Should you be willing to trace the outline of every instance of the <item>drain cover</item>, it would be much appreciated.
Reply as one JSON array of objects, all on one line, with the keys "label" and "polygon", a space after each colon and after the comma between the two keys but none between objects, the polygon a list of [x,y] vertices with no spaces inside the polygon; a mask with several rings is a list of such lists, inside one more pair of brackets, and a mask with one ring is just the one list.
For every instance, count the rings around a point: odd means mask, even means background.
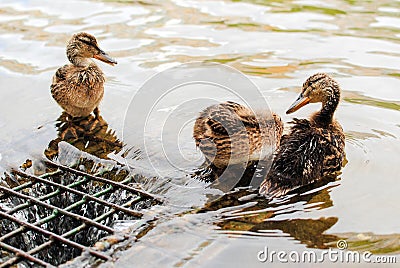
[{"label": "drain cover", "polygon": [[120,166],[107,167],[81,155],[78,162],[75,158],[74,165],[67,165],[48,160],[43,160],[46,172],[40,175],[34,175],[23,170],[12,170],[8,176],[8,180],[14,183],[14,188],[4,183],[0,187],[0,267],[7,267],[19,263],[31,266],[50,266],[59,265],[85,252],[90,254],[93,262],[112,259],[101,248],[92,246],[100,239],[107,236],[114,235],[114,243],[126,240],[129,236],[112,227],[115,220],[133,220],[142,218],[141,209],[149,207],[158,202],[156,197],[142,190],[134,184],[135,179],[127,170]]}]

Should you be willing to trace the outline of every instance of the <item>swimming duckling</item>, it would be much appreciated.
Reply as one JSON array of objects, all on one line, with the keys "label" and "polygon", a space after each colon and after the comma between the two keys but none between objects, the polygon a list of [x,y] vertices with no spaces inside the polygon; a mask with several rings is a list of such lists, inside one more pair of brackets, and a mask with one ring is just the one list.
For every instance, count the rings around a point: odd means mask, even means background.
[{"label": "swimming duckling", "polygon": [[289,114],[296,111],[300,108],[309,103],[321,102],[322,106],[321,110],[312,115],[309,120],[305,119],[294,119],[291,123],[293,124],[288,135],[282,136],[280,143],[280,148],[278,149],[271,167],[265,179],[261,184],[259,192],[272,197],[277,197],[285,194],[291,190],[296,188],[319,180],[323,177],[337,172],[341,170],[345,156],[344,148],[345,146],[345,138],[341,125],[332,117],[338,105],[340,98],[340,87],[338,83],[325,73],[318,73],[308,78],[303,85],[302,92],[298,98],[290,107],[286,113]]},{"label": "swimming duckling", "polygon": [[74,35],[69,41],[66,50],[67,57],[72,64],[68,64],[58,69],[53,77],[51,88],[51,92],[53,97],[60,106],[72,117],[87,117],[93,110],[97,117],[99,113],[98,107],[103,97],[104,91],[103,85],[105,81],[104,75],[100,68],[90,59],[93,58],[100,60],[111,65],[117,64],[117,62],[100,49],[94,36],[87,33],[82,32]]},{"label": "swimming duckling", "polygon": [[[267,157],[279,146],[279,142],[283,129],[283,124],[279,116],[273,113],[261,112],[254,113],[251,109],[236,103],[230,101],[210,106],[201,112],[195,123],[193,134],[196,144],[200,149],[204,155],[207,161],[219,168],[223,168],[232,164],[243,164],[248,165],[253,161],[257,161]],[[268,153],[268,148],[272,149]]]}]

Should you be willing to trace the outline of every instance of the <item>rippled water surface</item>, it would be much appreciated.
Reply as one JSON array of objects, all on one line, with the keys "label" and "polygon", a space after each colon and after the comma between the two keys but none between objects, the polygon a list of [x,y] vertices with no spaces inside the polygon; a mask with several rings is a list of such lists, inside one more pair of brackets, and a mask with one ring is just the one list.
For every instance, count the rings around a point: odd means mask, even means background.
[{"label": "rippled water surface", "polygon": [[[58,134],[56,124],[62,111],[50,96],[49,84],[56,69],[66,63],[65,44],[74,32],[85,31],[98,37],[99,45],[119,62],[114,67],[98,62],[107,78],[101,112],[103,118],[129,148],[138,148],[134,139],[123,139],[135,131],[135,121],[123,122],[132,97],[146,81],[159,72],[183,63],[196,62],[212,62],[223,63],[246,74],[259,89],[271,108],[286,121],[292,119],[284,113],[299,92],[299,87],[308,76],[317,72],[329,72],[342,85],[342,100],[336,115],[346,133],[346,152],[348,162],[338,180],[305,193],[287,197],[270,205],[260,198],[239,198],[251,192],[238,191],[232,199],[209,204],[202,208],[207,199],[203,184],[184,172],[198,169],[202,161],[191,137],[191,128],[196,115],[203,107],[193,107],[174,114],[177,120],[189,118],[178,136],[167,133],[166,140],[179,143],[185,162],[181,170],[171,168],[156,172],[140,159],[140,149],[130,151],[139,155],[129,162],[136,171],[164,182],[171,180],[181,187],[169,187],[152,183],[159,191],[173,199],[171,208],[156,212],[166,215],[160,223],[122,255],[118,264],[129,268],[132,264],[191,265],[215,266],[224,264],[232,266],[261,265],[256,254],[266,246],[271,250],[304,250],[311,247],[318,252],[329,247],[335,247],[338,239],[346,239],[350,249],[383,254],[397,254],[399,262],[400,243],[399,194],[400,113],[400,1],[267,1],[259,0],[237,1],[193,1],[189,0],[161,1],[81,1],[1,0],[0,5],[0,171],[20,165],[27,159],[40,156]],[[150,118],[146,136],[157,141],[161,120],[189,97],[180,92],[163,100]],[[205,87],[198,90],[215,101],[239,100],[235,97],[211,87]],[[146,153],[157,160],[162,151],[157,143],[151,144]],[[312,104],[297,112],[295,117],[306,117],[320,106]],[[192,207],[202,211],[175,216],[177,211],[186,213]],[[131,132],[124,132],[127,123]],[[166,149],[174,146],[165,142]]]}]

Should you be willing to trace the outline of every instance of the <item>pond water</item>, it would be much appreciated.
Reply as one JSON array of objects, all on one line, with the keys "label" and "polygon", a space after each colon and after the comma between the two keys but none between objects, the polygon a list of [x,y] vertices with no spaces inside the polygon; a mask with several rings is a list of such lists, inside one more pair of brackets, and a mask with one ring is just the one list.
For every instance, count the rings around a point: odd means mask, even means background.
[{"label": "pond water", "polygon": [[[327,248],[335,248],[338,240],[345,239],[350,250],[367,251],[378,254],[394,254],[399,262],[400,244],[400,202],[399,165],[400,141],[400,1],[278,1],[249,0],[245,1],[195,1],[187,0],[147,1],[111,0],[85,1],[1,0],[0,5],[0,172],[20,165],[27,159],[38,158],[58,135],[57,123],[62,111],[51,97],[49,87],[55,70],[66,63],[65,44],[74,32],[86,31],[96,36],[101,47],[119,62],[114,67],[98,62],[107,78],[101,110],[102,117],[130,151],[127,158],[134,172],[159,179],[146,182],[150,189],[171,198],[171,207],[156,207],[150,212],[162,215],[157,225],[126,252],[121,252],[117,267],[128,267],[132,265],[195,266],[262,266],[256,255],[267,246],[269,250],[301,251],[312,249],[318,253]],[[296,98],[304,79],[317,72],[329,72],[342,86],[342,100],[335,115],[346,133],[346,152],[348,162],[337,180],[305,193],[286,197],[269,204],[261,198],[239,198],[253,191],[239,191],[232,194],[232,198],[203,206],[215,191],[193,177],[194,171],[200,168],[203,159],[191,136],[193,121],[199,111],[211,103],[228,100],[239,101],[240,97],[210,85],[182,88],[161,98],[152,111],[136,106],[134,96],[153,98],[152,91],[145,91],[144,84],[153,81],[156,74],[190,62],[205,63],[221,63],[246,75],[261,94],[252,96],[249,101],[257,104],[261,97],[286,122],[295,117],[304,118],[320,107],[312,104],[289,116],[284,112]],[[166,163],[163,157],[166,153],[183,156]],[[136,114],[146,118],[146,131],[135,119]],[[194,104],[188,101],[194,98],[208,100]],[[148,141],[144,149],[141,145],[143,133]],[[114,153],[110,158],[121,159],[123,153]],[[168,118],[172,123],[162,125]]]}]

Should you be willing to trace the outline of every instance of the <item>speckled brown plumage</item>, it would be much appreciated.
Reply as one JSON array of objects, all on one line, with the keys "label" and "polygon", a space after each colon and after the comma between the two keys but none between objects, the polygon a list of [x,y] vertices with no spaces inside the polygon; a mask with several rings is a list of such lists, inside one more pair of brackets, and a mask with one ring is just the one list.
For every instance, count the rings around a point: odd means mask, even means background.
[{"label": "speckled brown plumage", "polygon": [[260,188],[260,193],[273,197],[280,196],[295,188],[314,182],[326,176],[341,170],[345,156],[344,148],[345,146],[345,138],[341,125],[332,117],[338,105],[340,98],[340,88],[337,82],[325,73],[319,73],[309,77],[303,85],[302,92],[299,97],[289,109],[287,113],[293,112],[305,105],[309,103],[318,102],[322,102],[322,107],[320,111],[311,116],[310,120],[304,119],[294,119],[289,134],[282,136],[280,147],[276,154],[270,170]]},{"label": "speckled brown plumage", "polygon": [[279,116],[265,112],[259,112],[255,113],[248,108],[233,102],[226,102],[219,104],[210,106],[201,112],[195,123],[193,134],[196,144],[200,149],[208,161],[220,168],[228,166],[230,164],[246,164],[250,161],[263,159],[272,153],[279,144],[280,136],[282,135],[283,125]]},{"label": "speckled brown plumage", "polygon": [[95,58],[112,65],[116,64],[116,61],[112,59],[103,51],[99,48],[96,39],[92,35],[85,33],[78,33],[72,37],[68,44],[66,53],[68,58],[71,63],[59,68],[53,77],[51,88],[51,92],[53,97],[56,101],[67,113],[73,117],[81,117],[88,116],[91,112],[97,108],[103,97],[104,93],[104,89],[103,85],[105,81],[104,75],[101,69],[89,58]]}]

